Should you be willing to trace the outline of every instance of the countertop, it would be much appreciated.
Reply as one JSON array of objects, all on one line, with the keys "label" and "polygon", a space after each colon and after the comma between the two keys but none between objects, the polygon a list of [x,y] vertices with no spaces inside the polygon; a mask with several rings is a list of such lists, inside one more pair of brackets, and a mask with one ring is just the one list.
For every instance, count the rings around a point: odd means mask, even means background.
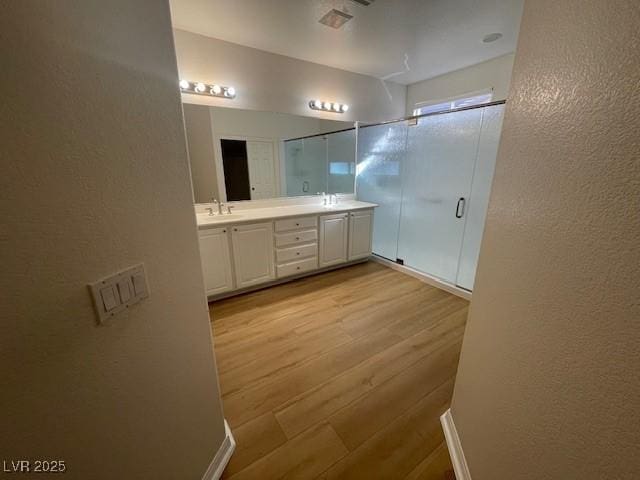
[{"label": "countertop", "polygon": [[279,219],[300,216],[337,213],[376,208],[377,204],[352,200],[348,200],[331,206],[317,205],[297,205],[277,206],[262,208],[253,208],[239,209],[230,214],[217,215],[212,216],[207,213],[196,214],[198,229],[215,228],[221,226],[234,224],[251,223],[261,221]]}]

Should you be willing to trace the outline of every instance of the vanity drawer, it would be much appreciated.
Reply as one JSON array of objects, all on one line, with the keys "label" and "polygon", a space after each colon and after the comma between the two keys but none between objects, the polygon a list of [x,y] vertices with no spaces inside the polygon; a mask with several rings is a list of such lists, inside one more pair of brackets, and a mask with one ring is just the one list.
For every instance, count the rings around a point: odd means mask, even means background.
[{"label": "vanity drawer", "polygon": [[318,268],[318,262],[317,257],[310,258],[277,266],[277,277],[280,278],[288,276],[302,273],[314,270]]},{"label": "vanity drawer", "polygon": [[276,260],[278,264],[293,261],[307,257],[316,256],[318,250],[317,243],[310,244],[279,249],[276,250]]},{"label": "vanity drawer", "polygon": [[299,243],[305,243],[315,241],[317,238],[317,230],[309,230],[297,232],[286,233],[276,234],[275,237],[276,241],[275,242],[277,247]]},{"label": "vanity drawer", "polygon": [[317,227],[317,216],[308,216],[306,217],[299,217],[280,220],[275,221],[275,232],[282,232],[292,230],[315,228]]}]

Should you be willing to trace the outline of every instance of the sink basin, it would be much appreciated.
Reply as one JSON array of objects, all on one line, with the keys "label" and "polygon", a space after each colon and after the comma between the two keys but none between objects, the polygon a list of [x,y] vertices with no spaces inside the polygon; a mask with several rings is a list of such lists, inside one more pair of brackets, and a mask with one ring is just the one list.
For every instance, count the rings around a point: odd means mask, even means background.
[{"label": "sink basin", "polygon": [[205,222],[219,222],[224,221],[235,220],[239,219],[243,217],[243,215],[232,213],[234,214],[213,215],[213,216],[206,214],[202,215],[201,219]]}]

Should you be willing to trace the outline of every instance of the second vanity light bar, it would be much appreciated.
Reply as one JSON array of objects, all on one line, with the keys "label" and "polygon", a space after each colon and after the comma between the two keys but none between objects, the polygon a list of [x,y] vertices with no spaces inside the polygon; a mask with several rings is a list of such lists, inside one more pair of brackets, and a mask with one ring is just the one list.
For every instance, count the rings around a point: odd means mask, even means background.
[{"label": "second vanity light bar", "polygon": [[234,87],[217,85],[218,84],[207,84],[200,82],[192,82],[185,80],[181,80],[179,84],[181,92],[195,94],[218,97],[232,99],[237,95]]},{"label": "second vanity light bar", "polygon": [[336,102],[329,102],[318,100],[311,100],[309,103],[309,107],[314,110],[338,113],[344,113],[349,109],[349,105]]}]

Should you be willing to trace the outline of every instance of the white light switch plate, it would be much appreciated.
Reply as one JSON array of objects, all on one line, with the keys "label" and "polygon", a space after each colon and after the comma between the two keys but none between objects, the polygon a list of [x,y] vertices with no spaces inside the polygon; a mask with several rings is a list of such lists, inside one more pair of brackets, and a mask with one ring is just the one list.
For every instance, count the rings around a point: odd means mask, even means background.
[{"label": "white light switch plate", "polygon": [[143,263],[134,266],[88,285],[92,296],[99,322],[102,323],[109,318],[112,317],[149,296],[149,290]]}]

